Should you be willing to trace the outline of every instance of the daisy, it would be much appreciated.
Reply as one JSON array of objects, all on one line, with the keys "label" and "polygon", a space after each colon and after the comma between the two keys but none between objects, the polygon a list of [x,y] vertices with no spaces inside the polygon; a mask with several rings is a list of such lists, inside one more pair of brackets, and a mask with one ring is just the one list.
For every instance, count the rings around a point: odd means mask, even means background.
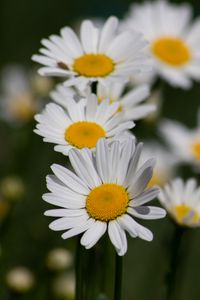
[{"label": "daisy", "polygon": [[48,142],[58,144],[54,147],[55,151],[61,152],[65,155],[68,155],[69,150],[72,148],[76,148],[81,149],[86,147],[91,149],[95,148],[98,140],[103,137],[107,138],[111,141],[125,131],[134,127],[134,123],[131,121],[123,121],[121,113],[115,113],[119,106],[118,103],[110,104],[108,100],[98,104],[98,100],[96,96],[90,93],[87,98],[83,98],[77,102],[72,97],[66,98],[65,109],[55,103],[51,103],[47,105],[41,114],[36,115],[35,119],[38,121],[35,132],[43,137],[45,142]]},{"label": "daisy", "polygon": [[156,186],[154,185],[162,186],[172,179],[174,175],[176,165],[175,162],[175,157],[168,151],[162,146],[158,143],[154,141],[148,141],[150,142],[145,142],[145,145],[140,159],[140,163],[141,165],[152,156],[152,153],[156,159],[156,164],[154,168],[153,175],[148,185],[149,187]]},{"label": "daisy", "polygon": [[43,194],[43,199],[47,202],[62,208],[45,211],[45,216],[60,217],[49,225],[50,229],[57,231],[63,230],[62,238],[66,239],[84,232],[80,242],[87,249],[93,247],[107,230],[111,241],[115,247],[118,255],[122,256],[127,252],[127,245],[125,230],[133,237],[139,237],[150,242],[153,238],[153,234],[146,228],[135,221],[135,218],[148,219],[157,219],[165,217],[165,212],[162,208],[142,205],[156,197],[159,191],[157,188],[145,189],[152,175],[154,163],[154,159],[150,159],[140,168],[137,167],[141,151],[141,143],[136,148],[133,139],[128,139],[122,144],[117,141],[113,142],[109,147],[108,143],[105,139],[101,139],[97,144],[95,155],[91,150],[86,148],[81,150],[73,149],[69,152],[69,158],[75,173],[59,165],[53,165],[52,169],[55,175],[47,177],[47,186],[51,193]]},{"label": "daisy", "polygon": [[200,226],[200,187],[197,188],[197,183],[195,179],[188,179],[185,184],[182,179],[178,178],[166,185],[160,193],[158,198],[162,204],[178,224],[191,227],[195,227]]},{"label": "daisy", "polygon": [[148,85],[142,85],[138,87],[132,89],[128,92],[124,94],[124,91],[127,85],[123,83],[114,83],[106,87],[99,83],[97,86],[97,97],[100,102],[106,99],[110,99],[110,103],[117,102],[119,103],[119,108],[118,110],[122,112],[124,120],[138,120],[145,117],[155,111],[156,107],[154,105],[143,103],[146,98],[150,95],[150,89]]},{"label": "daisy", "polygon": [[75,85],[82,89],[90,82],[100,82],[105,85],[106,83],[116,81],[128,80],[128,76],[135,72],[146,71],[149,67],[149,60],[143,52],[146,46],[146,42],[140,33],[132,32],[128,30],[118,33],[118,19],[114,17],[110,17],[101,28],[96,27],[91,21],[87,20],[83,21],[80,28],[80,39],[70,27],[64,27],[61,31],[61,36],[53,35],[47,39],[43,39],[41,42],[44,47],[40,49],[41,55],[34,55],[31,59],[44,65],[39,71],[40,75],[55,76],[60,76],[69,78],[66,82],[67,86]]},{"label": "daisy", "polygon": [[198,123],[197,128],[193,129],[188,128],[182,124],[176,121],[172,121],[166,120],[160,123],[159,128],[160,131],[163,137],[164,137],[171,147],[177,158],[177,161],[189,163],[191,163],[195,166],[200,167],[200,112],[199,110],[198,117]]},{"label": "daisy", "polygon": [[123,28],[131,28],[142,33],[149,42],[149,53],[153,59],[154,76],[158,75],[162,77],[172,85],[175,86],[185,88],[190,88],[192,84],[192,79],[200,80],[200,24],[199,19],[193,23],[191,23],[191,7],[185,4],[179,5],[169,3],[163,0],[159,0],[154,2],[149,2],[149,1],[139,5],[133,5],[130,10],[130,12],[124,22]]}]

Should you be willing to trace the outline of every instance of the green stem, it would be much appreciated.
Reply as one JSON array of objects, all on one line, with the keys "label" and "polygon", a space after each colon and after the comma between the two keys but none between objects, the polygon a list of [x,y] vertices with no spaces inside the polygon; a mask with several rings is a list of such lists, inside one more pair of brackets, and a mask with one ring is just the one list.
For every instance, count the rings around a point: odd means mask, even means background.
[{"label": "green stem", "polygon": [[185,233],[185,228],[177,225],[174,226],[176,226],[173,241],[172,239],[171,254],[170,261],[169,272],[167,275],[167,284],[166,299],[169,300],[173,299],[174,293],[176,288],[176,284],[177,272],[180,266],[181,256],[181,243],[183,235],[184,231]]},{"label": "green stem", "polygon": [[79,238],[77,242],[76,260],[76,293],[75,300],[84,300],[84,295],[83,288],[84,290],[83,275],[83,251],[82,247],[80,243],[80,242]]},{"label": "green stem", "polygon": [[121,300],[122,298],[122,280],[123,264],[123,257],[116,254],[115,265],[115,281],[114,296],[114,300]]}]

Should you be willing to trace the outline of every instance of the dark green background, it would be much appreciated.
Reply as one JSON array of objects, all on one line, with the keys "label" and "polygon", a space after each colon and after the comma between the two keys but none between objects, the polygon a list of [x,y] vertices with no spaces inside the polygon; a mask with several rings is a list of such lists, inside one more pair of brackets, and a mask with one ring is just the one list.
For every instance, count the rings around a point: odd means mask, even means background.
[{"label": "dark green background", "polygon": [[[9,217],[0,229],[0,235],[2,251],[0,258],[0,300],[13,300],[17,299],[30,300],[57,300],[50,292],[51,275],[45,269],[45,259],[47,251],[53,247],[62,246],[74,249],[74,241],[62,241],[58,233],[51,232],[48,228],[48,218],[42,216],[44,210],[49,206],[41,201],[41,195],[46,192],[45,177],[50,171],[50,165],[55,162],[60,163],[65,163],[65,159],[59,153],[54,153],[52,145],[43,143],[39,137],[32,133],[34,123],[14,130],[4,123],[0,123],[0,178],[12,174],[20,174],[26,183],[26,193],[24,200],[14,205]],[[94,1],[85,0],[73,1],[60,0],[56,1],[37,0],[33,1],[23,0],[0,0],[0,7],[0,66],[13,63],[22,63],[27,66],[33,65],[30,59],[31,55],[38,52],[40,45],[40,39],[54,33],[58,33],[60,28],[86,17],[106,17],[110,15],[116,15],[120,17],[126,12],[131,1],[122,0]],[[171,242],[173,238],[174,226],[168,218],[164,220],[143,222],[155,232],[155,238],[153,242],[149,243],[136,239],[129,239],[129,251],[125,258],[124,277],[124,293],[123,300],[165,300],[165,281],[172,249]],[[177,295],[175,300],[200,300],[200,229],[184,232],[182,243],[182,260],[177,278]],[[195,126],[200,93],[199,84],[195,84],[193,89],[187,92],[177,89],[176,90],[165,85],[165,98],[162,116],[178,119],[190,126]],[[22,264],[32,269],[36,276],[36,286],[31,292],[24,296],[14,295],[4,286],[4,275],[10,268]],[[154,133],[154,126],[140,122],[136,131],[139,138],[148,137]],[[195,16],[200,12],[200,1],[190,1],[194,8]],[[106,284],[112,288],[112,267]],[[185,178],[193,173],[188,167],[184,174]]]}]

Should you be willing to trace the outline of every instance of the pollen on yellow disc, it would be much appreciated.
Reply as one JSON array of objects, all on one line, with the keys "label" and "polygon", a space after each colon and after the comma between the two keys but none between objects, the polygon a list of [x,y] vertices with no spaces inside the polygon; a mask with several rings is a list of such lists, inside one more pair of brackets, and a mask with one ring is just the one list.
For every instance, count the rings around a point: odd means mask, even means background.
[{"label": "pollen on yellow disc", "polygon": [[75,60],[75,61],[73,65],[73,70],[80,75],[87,77],[104,77],[108,75],[113,72],[115,65],[115,64],[111,58],[103,54],[86,54],[79,57]]},{"label": "pollen on yellow disc", "polygon": [[192,151],[195,157],[195,158],[200,160],[200,140],[192,144]]},{"label": "pollen on yellow disc", "polygon": [[178,38],[174,37],[164,37],[158,39],[154,41],[151,48],[154,55],[162,61],[172,66],[176,67],[180,67],[187,63],[190,59],[191,58],[191,54],[190,50],[184,41]]},{"label": "pollen on yellow disc", "polygon": [[[188,205],[182,204],[181,205],[177,205],[175,208],[175,212],[177,220],[180,223],[184,223],[188,225],[190,225],[194,224],[200,220],[200,218],[198,214],[190,207]],[[185,217],[186,218],[189,217],[189,219],[184,222]],[[191,217],[190,219],[190,215],[191,213]]]},{"label": "pollen on yellow disc", "polygon": [[103,185],[97,187],[93,189],[87,197],[86,202],[86,208],[89,215],[94,219],[107,222],[108,221],[116,219],[119,216],[123,215],[127,210],[129,199],[127,191],[122,186],[115,184],[101,184]]},{"label": "pollen on yellow disc", "polygon": [[94,148],[96,145],[97,141],[101,138],[106,136],[106,133],[104,129],[99,125],[93,122],[81,121],[79,122],[74,123],[67,128],[65,132],[65,140],[70,144],[77,148],[81,149],[86,147],[89,148]]}]

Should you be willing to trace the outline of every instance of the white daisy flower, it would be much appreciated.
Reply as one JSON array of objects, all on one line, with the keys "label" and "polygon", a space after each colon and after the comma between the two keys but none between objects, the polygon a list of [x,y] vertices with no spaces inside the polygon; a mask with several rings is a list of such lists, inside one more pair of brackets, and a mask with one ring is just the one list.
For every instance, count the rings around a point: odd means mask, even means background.
[{"label": "white daisy flower", "polygon": [[119,255],[124,255],[127,250],[127,242],[125,230],[133,237],[139,237],[150,242],[153,238],[153,234],[146,228],[135,221],[134,218],[149,219],[157,219],[165,217],[165,212],[162,208],[143,205],[156,197],[159,191],[157,188],[145,189],[152,175],[154,163],[154,159],[150,159],[140,168],[137,167],[141,151],[141,143],[136,148],[133,139],[128,139],[123,145],[117,141],[113,142],[109,148],[108,143],[105,139],[101,139],[97,144],[95,155],[91,150],[86,148],[81,150],[73,149],[69,152],[69,159],[74,169],[75,173],[59,165],[53,165],[52,169],[55,175],[47,177],[47,186],[51,193],[43,194],[43,199],[49,203],[62,208],[45,211],[45,216],[60,217],[49,225],[50,229],[57,231],[63,230],[62,238],[66,239],[84,232],[80,242],[87,249],[93,247],[108,228],[108,234]]},{"label": "white daisy flower", "polygon": [[195,179],[192,178],[186,181],[186,184],[182,179],[178,178],[166,185],[160,193],[158,198],[162,204],[178,224],[191,227],[195,227],[200,226],[200,187],[197,187],[197,183]]},{"label": "white daisy flower", "polygon": [[45,48],[40,49],[41,55],[35,55],[31,58],[35,61],[40,63],[46,66],[39,70],[40,75],[55,76],[60,76],[70,78],[66,81],[66,85],[76,85],[80,89],[84,89],[89,82],[99,82],[105,85],[109,82],[127,80],[130,75],[135,72],[146,71],[149,67],[149,60],[143,50],[146,48],[146,41],[144,41],[141,34],[127,30],[119,33],[118,28],[118,19],[114,17],[110,17],[101,29],[97,28],[91,21],[87,20],[83,21],[80,30],[80,38],[78,38],[74,31],[68,27],[61,29],[61,36],[53,35],[47,39],[43,39],[41,43]]},{"label": "white daisy flower", "polygon": [[200,21],[199,19],[192,24],[191,21],[191,10],[190,6],[186,4],[178,5],[169,3],[163,0],[159,0],[152,2],[149,1],[142,4],[132,6],[129,14],[124,22],[123,28],[131,28],[144,34],[145,39],[149,40],[149,52],[154,61],[154,76],[159,75],[169,82],[171,85],[181,87],[186,89],[191,87],[192,83],[191,79],[200,80]]},{"label": "white daisy flower", "polygon": [[143,103],[146,98],[150,95],[150,89],[148,85],[142,85],[138,87],[132,89],[128,92],[124,94],[124,91],[127,85],[123,83],[114,83],[105,87],[101,84],[97,84],[97,96],[100,102],[106,99],[110,99],[110,104],[117,101],[119,104],[119,108],[118,110],[122,112],[124,120],[138,120],[145,117],[151,113],[155,111],[156,107],[154,105]]},{"label": "white daisy flower", "polygon": [[35,119],[38,121],[35,132],[44,137],[43,141],[58,144],[54,147],[55,151],[61,152],[65,155],[68,155],[69,150],[72,148],[76,148],[81,149],[86,147],[89,148],[94,149],[98,140],[103,137],[107,138],[111,141],[125,131],[134,127],[134,123],[131,121],[124,121],[121,113],[115,113],[119,106],[118,103],[110,104],[108,99],[99,104],[96,95],[92,94],[88,94],[87,98],[83,98],[77,102],[72,98],[70,97],[66,99],[65,109],[55,103],[51,103],[47,105],[41,114],[36,115]]},{"label": "white daisy flower", "polygon": [[200,167],[200,112],[199,110],[198,117],[198,123],[197,128],[193,129],[188,128],[182,124],[176,121],[170,121],[166,120],[160,123],[159,128],[160,131],[162,135],[166,140],[168,142],[177,158],[177,161],[182,162],[191,163],[198,168]]},{"label": "white daisy flower", "polygon": [[158,143],[154,141],[148,141],[150,142],[145,142],[145,147],[144,145],[143,151],[140,158],[140,163],[141,165],[153,155],[156,159],[156,163],[154,168],[153,175],[148,185],[149,187],[156,186],[154,185],[162,186],[168,182],[173,178],[175,172],[175,168],[176,166],[175,161],[176,161],[174,156],[162,146]]}]

